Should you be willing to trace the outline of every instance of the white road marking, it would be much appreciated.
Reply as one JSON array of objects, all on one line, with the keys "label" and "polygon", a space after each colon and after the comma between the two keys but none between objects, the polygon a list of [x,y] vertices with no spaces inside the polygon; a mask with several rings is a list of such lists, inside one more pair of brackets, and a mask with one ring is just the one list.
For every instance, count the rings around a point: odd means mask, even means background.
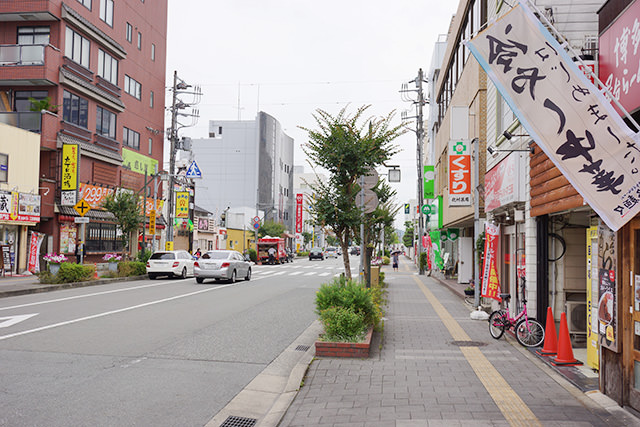
[{"label": "white road marking", "polygon": [[11,326],[37,315],[39,313],[32,313],[34,314],[18,315],[4,317],[0,317],[0,328],[3,328]]},{"label": "white road marking", "polygon": [[323,277],[328,275],[331,273],[322,273],[318,274],[318,276]]},{"label": "white road marking", "polygon": [[159,286],[163,286],[175,283],[182,282],[184,280],[175,280],[171,281],[151,284],[121,289],[112,290],[70,297],[60,298],[56,299],[18,305],[6,307],[0,307],[0,310],[7,310],[51,303],[71,300],[115,293],[128,291],[141,289],[151,287]]},{"label": "white road marking", "polygon": [[292,272],[288,275],[291,276],[293,276],[298,275],[303,273],[300,271],[296,271],[298,272]]},{"label": "white road marking", "polygon": [[309,276],[317,274],[314,272],[307,272],[309,273],[305,273],[304,276]]}]

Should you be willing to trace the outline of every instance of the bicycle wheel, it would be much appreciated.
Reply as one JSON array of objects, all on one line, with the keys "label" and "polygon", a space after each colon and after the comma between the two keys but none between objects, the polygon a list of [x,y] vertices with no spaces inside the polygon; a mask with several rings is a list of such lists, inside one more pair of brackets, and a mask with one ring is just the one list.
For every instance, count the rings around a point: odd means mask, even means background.
[{"label": "bicycle wheel", "polygon": [[545,333],[544,329],[540,323],[533,319],[528,319],[528,323],[524,318],[516,326],[516,340],[522,345],[526,347],[537,347],[543,344]]},{"label": "bicycle wheel", "polygon": [[492,313],[489,318],[489,327],[491,336],[495,339],[501,338],[504,333],[505,329],[505,322],[506,312],[503,310],[497,310]]}]

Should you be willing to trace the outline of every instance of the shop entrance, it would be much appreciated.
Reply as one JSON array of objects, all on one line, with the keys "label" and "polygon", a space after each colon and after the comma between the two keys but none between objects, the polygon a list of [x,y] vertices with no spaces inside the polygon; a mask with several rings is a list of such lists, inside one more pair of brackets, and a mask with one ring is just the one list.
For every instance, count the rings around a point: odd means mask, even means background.
[{"label": "shop entrance", "polygon": [[622,262],[623,266],[621,275],[623,293],[629,304],[623,303],[622,307],[633,306],[632,314],[628,317],[621,308],[621,314],[626,318],[630,318],[630,325],[624,328],[628,331],[626,342],[634,346],[626,345],[625,354],[626,352],[624,374],[629,380],[623,382],[628,384],[628,404],[636,410],[640,410],[640,218],[635,218],[622,231],[623,240],[622,244],[623,252]]}]

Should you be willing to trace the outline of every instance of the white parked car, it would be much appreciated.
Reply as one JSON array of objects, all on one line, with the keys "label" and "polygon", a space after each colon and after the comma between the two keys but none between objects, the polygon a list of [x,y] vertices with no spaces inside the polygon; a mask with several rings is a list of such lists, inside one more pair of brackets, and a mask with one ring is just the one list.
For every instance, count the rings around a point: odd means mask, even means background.
[{"label": "white parked car", "polygon": [[178,277],[183,279],[194,274],[194,258],[186,250],[176,250],[172,251],[160,251],[153,253],[147,263],[146,267],[147,273],[150,279],[154,279],[159,276]]},{"label": "white parked car", "polygon": [[212,250],[205,253],[195,262],[194,273],[197,283],[203,283],[205,279],[226,280],[233,284],[237,278],[243,278],[248,281],[251,277],[251,265],[239,252],[231,250]]}]

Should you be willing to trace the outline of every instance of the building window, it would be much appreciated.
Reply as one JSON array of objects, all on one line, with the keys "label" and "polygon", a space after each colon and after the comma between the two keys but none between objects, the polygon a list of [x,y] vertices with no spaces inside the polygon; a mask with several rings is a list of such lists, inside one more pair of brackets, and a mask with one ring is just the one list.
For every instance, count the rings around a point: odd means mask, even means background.
[{"label": "building window", "polygon": [[63,120],[81,127],[87,128],[88,124],[88,101],[73,94],[67,91],[64,91],[63,96]]},{"label": "building window", "polygon": [[137,47],[140,51],[142,48],[142,35],[139,31],[137,34]]},{"label": "building window", "polygon": [[131,43],[132,41],[132,35],[133,29],[130,23],[127,22],[126,25],[126,40]]},{"label": "building window", "polygon": [[118,65],[118,61],[114,58],[99,48],[98,57],[98,70],[97,74],[101,77],[113,84],[117,86]]},{"label": "building window", "polygon": [[150,91],[150,108],[153,108],[154,106],[154,92],[152,91]]},{"label": "building window", "polygon": [[97,134],[116,140],[116,114],[99,106],[97,108],[96,131]]},{"label": "building window", "polygon": [[50,37],[50,27],[19,27],[17,41],[18,45],[48,45]]},{"label": "building window", "polygon": [[89,40],[85,38],[67,26],[66,30],[65,49],[65,56],[71,59],[75,62],[89,69],[90,45]]},{"label": "building window", "polygon": [[140,146],[140,135],[139,133],[127,128],[128,127],[123,127],[123,145],[139,150]]},{"label": "building window", "polygon": [[91,10],[92,4],[92,0],[76,0],[83,5],[88,9]]},{"label": "building window", "polygon": [[149,138],[148,141],[148,154],[151,155],[152,155],[153,138]]},{"label": "building window", "polygon": [[154,61],[155,61],[155,44],[151,44],[151,60]]},{"label": "building window", "polygon": [[8,182],[8,154],[0,154],[0,182]]},{"label": "building window", "polygon": [[117,235],[115,224],[101,223],[94,222],[86,224],[86,251],[99,252],[117,252],[122,250],[122,240]]},{"label": "building window", "polygon": [[141,99],[141,84],[134,79],[130,77],[127,75],[125,75],[124,88],[125,92],[133,96],[139,100]]},{"label": "building window", "polygon": [[14,110],[20,112],[24,112],[31,111],[30,109],[32,105],[29,99],[32,98],[36,100],[43,100],[48,96],[48,92],[46,91],[14,91]]},{"label": "building window", "polygon": [[100,19],[102,20],[110,26],[113,27],[113,0],[101,0],[100,11]]}]

